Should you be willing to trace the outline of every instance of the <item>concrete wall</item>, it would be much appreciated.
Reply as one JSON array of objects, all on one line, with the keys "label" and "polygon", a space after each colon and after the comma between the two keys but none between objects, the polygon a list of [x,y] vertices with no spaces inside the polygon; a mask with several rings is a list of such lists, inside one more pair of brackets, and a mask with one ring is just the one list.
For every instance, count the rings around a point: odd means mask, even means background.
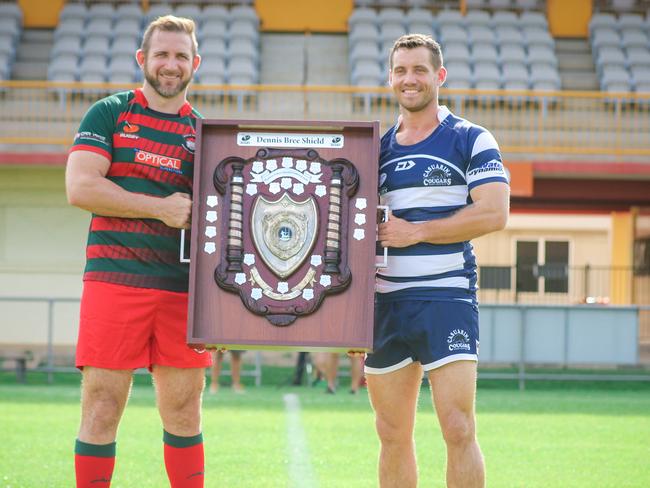
[{"label": "concrete wall", "polygon": [[534,307],[493,305],[482,307],[480,330],[480,361],[484,363],[516,363],[522,360],[526,363],[567,365],[571,366],[597,364],[635,365],[639,362],[638,347],[638,310],[631,307],[609,307],[605,308],[585,306],[562,307],[540,306]]},{"label": "concrete wall", "polygon": [[[81,293],[81,278],[85,257],[85,245],[89,214],[68,205],[65,197],[63,168],[22,168],[0,168],[0,299],[12,297],[42,297],[79,298]],[[47,328],[48,306],[46,302],[12,302],[0,301],[0,344],[45,344],[47,340]],[[74,303],[60,303],[54,309],[55,343],[70,345],[76,341],[78,317],[78,305]]]}]

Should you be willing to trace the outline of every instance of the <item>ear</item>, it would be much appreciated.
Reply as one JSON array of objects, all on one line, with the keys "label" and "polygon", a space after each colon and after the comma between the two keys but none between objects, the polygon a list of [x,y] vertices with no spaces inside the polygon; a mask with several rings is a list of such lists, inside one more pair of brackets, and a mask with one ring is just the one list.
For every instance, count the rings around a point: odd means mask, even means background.
[{"label": "ear", "polygon": [[193,63],[193,70],[196,71],[199,67],[201,63],[201,56],[197,54],[194,56]]},{"label": "ear", "polygon": [[145,60],[145,56],[144,52],[140,49],[138,49],[135,55],[137,63],[140,67],[141,68],[145,67],[144,66]]},{"label": "ear", "polygon": [[438,86],[442,86],[446,80],[447,75],[447,71],[445,67],[443,66],[442,65],[438,72],[437,79],[437,84]]},{"label": "ear", "polygon": [[393,69],[389,68],[388,77],[388,83],[387,81],[388,86],[392,87],[392,70]]}]

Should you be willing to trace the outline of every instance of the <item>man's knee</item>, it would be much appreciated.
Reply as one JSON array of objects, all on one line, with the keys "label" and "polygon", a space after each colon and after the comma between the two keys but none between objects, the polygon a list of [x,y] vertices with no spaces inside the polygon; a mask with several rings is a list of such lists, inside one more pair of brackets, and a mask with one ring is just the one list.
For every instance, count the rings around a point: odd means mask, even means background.
[{"label": "man's knee", "polygon": [[412,442],[413,434],[412,430],[407,422],[396,422],[377,415],[376,422],[376,430],[379,438],[382,444],[393,445],[399,445]]},{"label": "man's knee", "polygon": [[180,435],[187,432],[193,431],[199,428],[201,419],[201,396],[202,388],[198,388],[194,390],[187,391],[182,395],[166,396],[164,402],[159,405],[161,416],[166,427],[173,430]]},{"label": "man's knee", "polygon": [[85,401],[84,410],[84,414],[82,417],[82,424],[91,434],[99,434],[116,430],[120,419],[123,408],[121,400],[107,392],[96,392],[90,394]]},{"label": "man's knee", "polygon": [[463,445],[474,441],[475,437],[475,422],[473,414],[459,410],[455,410],[440,418],[441,429],[444,439],[447,444],[456,445]]}]

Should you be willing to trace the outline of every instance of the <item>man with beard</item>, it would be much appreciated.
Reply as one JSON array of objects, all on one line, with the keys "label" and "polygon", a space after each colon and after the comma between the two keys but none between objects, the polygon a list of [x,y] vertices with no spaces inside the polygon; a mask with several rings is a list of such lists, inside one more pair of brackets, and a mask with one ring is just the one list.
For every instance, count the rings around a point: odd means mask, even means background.
[{"label": "man with beard", "polygon": [[429,36],[410,34],[398,39],[390,52],[389,83],[400,108],[399,122],[382,137],[379,166],[380,201],[392,210],[388,220],[379,225],[378,239],[382,247],[388,247],[388,266],[377,274],[374,349],[366,360],[365,372],[380,441],[379,478],[381,487],[411,488],[417,486],[417,469],[413,434],[417,403],[423,372],[427,374],[437,415],[447,450],[447,487],[481,488],[485,485],[484,462],[476,437],[475,405],[478,346],[478,315],[476,262],[469,240],[505,227],[509,205],[509,185],[496,141],[487,130],[455,115],[438,103],[438,92],[446,77],[440,46]]},{"label": "man with beard", "polygon": [[66,186],[69,203],[92,213],[87,246],[76,360],[76,364],[82,371],[81,423],[75,447],[76,487],[109,487],[115,460],[117,428],[131,388],[133,369],[147,367],[152,373],[163,430],[164,458],[167,474],[173,488],[194,488],[204,486],[204,459],[200,412],[205,367],[211,365],[210,354],[186,346],[188,265],[179,262],[180,231],[190,227],[195,130],[198,114],[186,99],[187,87],[200,63],[193,20],[166,16],[153,21],[146,30],[136,60],[145,74],[142,88],[109,96],[95,103],[83,118],[69,155],[66,172]]}]

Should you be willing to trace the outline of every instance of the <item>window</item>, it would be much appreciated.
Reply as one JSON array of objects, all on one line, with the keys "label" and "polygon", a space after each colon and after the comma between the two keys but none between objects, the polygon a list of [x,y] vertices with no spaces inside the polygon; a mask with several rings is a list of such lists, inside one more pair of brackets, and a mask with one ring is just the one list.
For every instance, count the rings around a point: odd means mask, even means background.
[{"label": "window", "polygon": [[479,268],[480,272],[480,283],[479,288],[484,289],[494,289],[499,290],[503,289],[507,290],[511,289],[511,266],[482,266]]},{"label": "window", "polygon": [[637,239],[634,243],[634,274],[638,276],[646,276],[650,275],[650,238],[643,239]]},{"label": "window", "polygon": [[568,276],[569,246],[567,241],[545,241],[545,256],[542,276],[545,278],[544,287],[544,291],[548,293],[568,293]]},{"label": "window", "polygon": [[517,241],[516,247],[517,260],[516,265],[516,292],[568,293],[569,241],[542,241]]},{"label": "window", "polygon": [[538,281],[537,269],[538,257],[538,242],[518,241],[516,252],[517,256],[516,267],[516,292],[538,292]]}]

